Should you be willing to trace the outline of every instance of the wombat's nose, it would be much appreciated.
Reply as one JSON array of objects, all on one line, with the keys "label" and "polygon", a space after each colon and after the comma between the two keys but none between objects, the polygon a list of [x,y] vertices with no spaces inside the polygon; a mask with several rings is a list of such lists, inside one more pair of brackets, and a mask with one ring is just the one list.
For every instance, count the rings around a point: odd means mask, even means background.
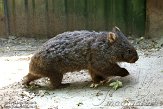
[{"label": "wombat's nose", "polygon": [[135,63],[139,58],[137,54],[136,56],[132,57],[130,61],[130,63]]}]

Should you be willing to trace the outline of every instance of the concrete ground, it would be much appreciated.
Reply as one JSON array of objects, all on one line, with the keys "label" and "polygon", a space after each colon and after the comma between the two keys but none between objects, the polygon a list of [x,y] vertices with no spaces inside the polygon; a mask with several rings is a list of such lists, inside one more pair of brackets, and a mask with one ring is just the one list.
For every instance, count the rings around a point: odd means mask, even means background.
[{"label": "concrete ground", "polygon": [[[88,75],[87,71],[82,71],[78,72],[68,73],[64,76],[63,83],[71,83],[69,87],[64,88],[55,90],[52,90],[48,88],[49,83],[48,78],[44,78],[35,82],[35,84],[40,84],[41,86],[35,86],[27,88],[21,85],[23,76],[25,76],[28,72],[28,66],[30,58],[39,45],[46,41],[44,40],[27,39],[12,37],[8,39],[0,39],[0,69],[0,109],[18,108],[41,109],[163,109],[163,46],[162,48],[163,40],[160,45],[160,39],[158,44],[154,44],[160,47],[151,47],[152,43],[147,41],[140,42],[141,38],[135,46],[138,48],[139,59],[136,63],[132,64],[124,63],[119,63],[121,67],[125,67],[130,73],[129,77],[119,78],[118,77],[113,80],[119,80],[123,83],[123,87],[115,91],[115,90],[109,87],[109,83],[105,85],[95,88],[90,88],[91,82],[90,76]],[[141,48],[149,44],[149,46],[143,49]]]}]

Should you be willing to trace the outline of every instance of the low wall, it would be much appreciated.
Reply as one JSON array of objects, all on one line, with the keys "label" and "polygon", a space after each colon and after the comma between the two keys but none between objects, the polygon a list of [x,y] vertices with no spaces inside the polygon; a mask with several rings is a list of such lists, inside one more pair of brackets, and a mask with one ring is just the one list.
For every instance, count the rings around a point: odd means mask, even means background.
[{"label": "low wall", "polygon": [[147,20],[146,31],[147,29],[146,34],[147,36],[152,38],[153,37],[163,37],[163,0],[147,0]]}]

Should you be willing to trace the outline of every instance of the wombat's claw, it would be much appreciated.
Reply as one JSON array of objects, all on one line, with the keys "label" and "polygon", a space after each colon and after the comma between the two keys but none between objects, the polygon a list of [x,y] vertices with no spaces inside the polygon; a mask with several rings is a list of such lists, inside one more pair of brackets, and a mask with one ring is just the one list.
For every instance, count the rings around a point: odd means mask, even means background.
[{"label": "wombat's claw", "polygon": [[107,81],[108,80],[103,80],[98,83],[93,83],[89,86],[92,88],[95,88],[99,86],[100,85],[104,85]]},{"label": "wombat's claw", "polygon": [[100,81],[100,85],[103,85],[108,81],[104,80],[102,81]]},{"label": "wombat's claw", "polygon": [[95,88],[99,86],[99,84],[93,83],[90,85],[90,88]]},{"label": "wombat's claw", "polygon": [[30,86],[29,82],[27,82],[23,80],[22,83],[22,85],[26,86],[24,87],[29,87]]},{"label": "wombat's claw", "polygon": [[108,77],[105,82],[108,83],[115,77],[113,76],[109,77]]}]

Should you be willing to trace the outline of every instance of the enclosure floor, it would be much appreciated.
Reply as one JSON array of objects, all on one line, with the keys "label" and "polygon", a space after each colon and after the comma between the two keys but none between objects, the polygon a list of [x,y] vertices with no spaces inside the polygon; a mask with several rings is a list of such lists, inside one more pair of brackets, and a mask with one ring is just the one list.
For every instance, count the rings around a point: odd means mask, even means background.
[{"label": "enclosure floor", "polygon": [[91,82],[90,77],[87,72],[83,70],[79,72],[68,73],[64,76],[63,83],[70,83],[70,86],[61,89],[53,90],[49,89],[49,82],[47,78],[44,78],[34,82],[34,84],[38,84],[40,86],[32,86],[27,88],[21,85],[22,79],[28,72],[28,65],[31,57],[33,53],[45,40],[26,39],[12,37],[8,39],[0,39],[0,69],[0,109],[3,108],[7,109],[10,108],[19,108],[42,109],[103,109],[159,109],[163,108],[163,47],[159,49],[147,49],[143,50],[138,48],[139,59],[136,63],[132,64],[126,63],[120,63],[120,67],[125,67],[130,73],[130,75],[126,77],[122,78],[114,78],[119,80],[123,82],[123,87],[115,91],[110,86],[109,88],[109,83],[104,85],[97,88],[90,88]]}]

